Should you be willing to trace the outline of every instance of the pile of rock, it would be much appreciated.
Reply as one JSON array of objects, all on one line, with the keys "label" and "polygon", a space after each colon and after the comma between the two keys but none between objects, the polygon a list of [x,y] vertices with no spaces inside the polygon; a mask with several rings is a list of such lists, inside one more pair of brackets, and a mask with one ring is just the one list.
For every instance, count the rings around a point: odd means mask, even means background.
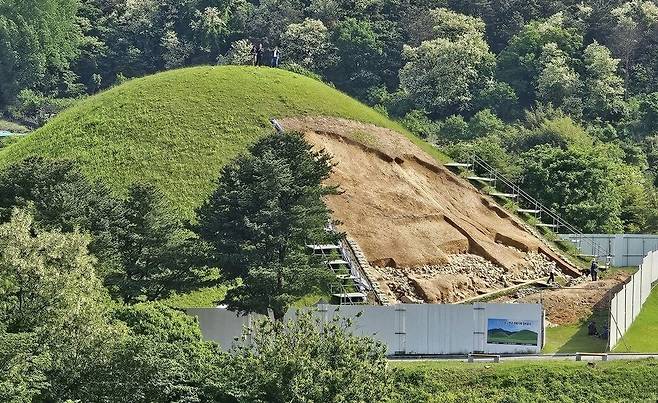
[{"label": "pile of rock", "polygon": [[589,277],[584,275],[575,278],[569,277],[566,286],[569,287],[573,287],[584,283],[589,281]]},{"label": "pile of rock", "polygon": [[[455,302],[463,299],[514,285],[520,281],[526,281],[546,277],[556,265],[538,253],[527,253],[526,265],[510,272],[502,267],[498,266],[478,255],[466,254],[452,255],[450,260],[447,264],[405,268],[379,267],[373,268],[379,273],[382,280],[388,287],[397,300],[403,302],[421,302],[428,299],[428,294],[433,294],[438,302]],[[438,283],[442,286],[435,285],[441,290],[427,290]],[[528,292],[535,292],[529,289]]]},{"label": "pile of rock", "polygon": [[556,263],[550,261],[542,255],[532,252],[526,253],[526,263],[519,273],[519,279],[528,280],[545,277],[549,275],[552,270],[556,269]]},{"label": "pile of rock", "polygon": [[530,287],[523,287],[517,290],[513,295],[514,298],[522,298],[528,295],[529,295],[542,291],[542,289],[532,286],[528,286]]},{"label": "pile of rock", "polygon": [[400,269],[389,267],[375,267],[375,270],[379,272],[379,276],[385,283],[389,289],[395,296],[398,301],[405,303],[409,303],[417,301],[419,302],[423,302],[421,297],[418,294],[413,284],[405,272],[412,269]]}]

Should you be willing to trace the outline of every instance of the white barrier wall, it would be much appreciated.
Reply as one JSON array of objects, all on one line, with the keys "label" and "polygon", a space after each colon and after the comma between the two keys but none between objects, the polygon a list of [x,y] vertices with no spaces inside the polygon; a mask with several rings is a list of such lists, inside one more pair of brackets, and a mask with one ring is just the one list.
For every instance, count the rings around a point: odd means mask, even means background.
[{"label": "white barrier wall", "polygon": [[[583,255],[607,254],[613,257],[611,264],[615,267],[639,266],[642,262],[647,253],[658,250],[658,235],[637,234],[561,234],[559,235],[562,239],[575,240],[580,240],[580,242],[575,244]],[[594,250],[592,243],[599,245],[600,250]]]},{"label": "white barrier wall", "polygon": [[204,338],[212,340],[216,342],[226,350],[230,348],[236,340],[240,338],[245,327],[250,327],[254,320],[256,320],[263,315],[252,315],[240,316],[234,312],[221,308],[190,308],[185,310],[188,315],[197,317]]},{"label": "white barrier wall", "polygon": [[658,251],[654,251],[645,256],[637,272],[633,275],[628,283],[624,285],[620,291],[615,294],[611,301],[610,307],[609,338],[609,348],[611,351],[626,332],[640,312],[642,307],[652,290],[652,284],[658,280]]},{"label": "white barrier wall", "polygon": [[[403,304],[384,306],[346,305],[318,305],[316,314],[327,322],[336,315],[353,319],[353,333],[378,339],[387,346],[388,354],[464,354],[474,352],[497,353],[539,353],[544,341],[543,307],[539,304],[499,304],[477,303],[470,305],[427,304]],[[215,340],[226,350],[230,348],[240,335],[244,326],[250,326],[255,317],[250,316],[238,317],[232,312],[219,308],[187,309],[188,314],[197,316],[205,339]],[[296,313],[291,310],[286,316],[287,320],[294,319]]]}]

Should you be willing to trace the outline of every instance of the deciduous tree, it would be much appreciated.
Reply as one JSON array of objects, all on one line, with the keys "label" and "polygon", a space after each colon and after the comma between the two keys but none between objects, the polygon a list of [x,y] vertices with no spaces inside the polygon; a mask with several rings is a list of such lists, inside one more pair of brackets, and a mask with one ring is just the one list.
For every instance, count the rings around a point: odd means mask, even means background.
[{"label": "deciduous tree", "polygon": [[227,395],[239,401],[297,402],[310,401],[318,402],[367,401],[382,401],[388,394],[390,383],[390,375],[385,357],[385,347],[369,338],[352,335],[350,321],[337,317],[324,324],[310,313],[298,313],[297,319],[286,322],[259,321],[250,335],[251,342],[237,347],[231,351],[226,367],[218,371],[229,386]]},{"label": "deciduous tree", "polygon": [[281,37],[281,43],[286,61],[295,62],[305,68],[317,71],[321,71],[333,61],[329,59],[330,46],[328,30],[320,20],[306,19],[302,22],[289,25]]},{"label": "deciduous tree", "polygon": [[81,33],[76,21],[76,15],[79,4],[78,0],[6,0],[0,3],[0,78],[0,109],[12,101],[21,89],[33,89],[51,91],[57,89],[59,74],[69,70],[69,64],[77,55],[81,40]]},{"label": "deciduous tree", "polygon": [[455,18],[455,23],[444,22],[436,26],[437,34],[446,36],[424,42],[417,48],[406,46],[403,52],[407,62],[400,72],[400,86],[407,91],[418,107],[424,108],[437,116],[447,116],[454,113],[469,111],[482,83],[492,79],[495,66],[495,56],[491,53],[485,40],[482,23],[472,18],[466,18],[455,13],[439,10],[443,18]]}]

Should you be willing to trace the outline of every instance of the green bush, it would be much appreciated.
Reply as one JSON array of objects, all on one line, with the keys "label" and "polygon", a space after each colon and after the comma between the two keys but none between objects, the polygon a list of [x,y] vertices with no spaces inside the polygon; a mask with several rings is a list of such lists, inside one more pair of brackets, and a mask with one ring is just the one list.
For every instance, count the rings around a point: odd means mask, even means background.
[{"label": "green bush", "polygon": [[9,115],[14,119],[23,123],[31,127],[37,127],[41,126],[48,120],[72,104],[75,100],[71,99],[61,98],[54,98],[46,96],[36,91],[27,89],[22,91],[18,94],[16,102],[8,109]]},{"label": "green bush", "polygon": [[486,109],[478,112],[471,118],[468,124],[468,134],[470,138],[478,138],[492,135],[501,138],[505,138],[508,129],[506,124],[497,116],[488,109]]},{"label": "green bush", "polygon": [[420,110],[413,110],[406,114],[402,121],[403,125],[413,133],[424,139],[436,140],[439,138],[440,124],[434,121],[430,120],[425,112]]},{"label": "green bush", "polygon": [[461,115],[454,115],[449,117],[444,120],[441,126],[441,139],[445,142],[453,142],[460,141],[468,139],[468,125],[464,119]]}]

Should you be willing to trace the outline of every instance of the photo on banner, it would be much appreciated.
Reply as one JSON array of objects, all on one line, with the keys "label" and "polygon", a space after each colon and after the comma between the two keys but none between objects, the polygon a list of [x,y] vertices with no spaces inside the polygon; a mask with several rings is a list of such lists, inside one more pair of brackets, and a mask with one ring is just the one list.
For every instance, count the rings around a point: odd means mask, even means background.
[{"label": "photo on banner", "polygon": [[527,345],[535,346],[539,345],[539,321],[535,320],[514,320],[489,318],[487,322],[487,344]]}]

